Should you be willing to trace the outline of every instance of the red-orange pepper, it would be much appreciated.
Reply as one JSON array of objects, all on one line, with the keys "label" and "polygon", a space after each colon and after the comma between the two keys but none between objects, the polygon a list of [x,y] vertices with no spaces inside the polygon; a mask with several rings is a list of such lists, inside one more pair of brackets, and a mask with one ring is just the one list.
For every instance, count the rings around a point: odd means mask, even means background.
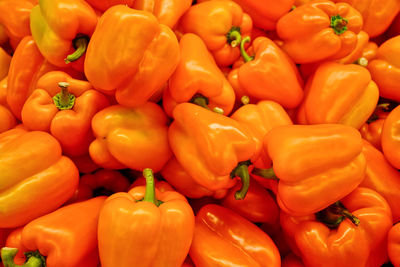
[{"label": "red-orange pepper", "polygon": [[249,15],[243,12],[242,8],[234,2],[230,1],[208,1],[191,6],[187,12],[182,17],[177,28],[184,33],[193,33],[197,35],[203,40],[207,47],[213,55],[218,66],[228,66],[238,59],[240,55],[239,45],[242,39],[250,35],[252,27],[252,21]]},{"label": "red-orange pepper", "polygon": [[80,173],[87,174],[95,171],[100,168],[91,158],[89,154],[89,153],[86,154],[81,156],[75,157],[71,157],[71,160],[74,162],[78,169]]},{"label": "red-orange pepper", "polygon": [[397,223],[397,224],[393,226],[389,232],[388,237],[388,252],[390,260],[394,267],[399,267],[400,265],[400,223]]},{"label": "red-orange pepper", "polygon": [[155,16],[145,11],[135,10],[123,5],[118,5],[110,8],[102,15],[92,36],[87,49],[84,69],[87,78],[94,88],[110,91],[116,89],[115,95],[119,104],[132,107],[143,105],[155,92],[163,86],[175,69],[179,61],[179,45],[176,36],[170,28],[158,22]]},{"label": "red-orange pepper", "polygon": [[286,256],[285,257],[282,261],[282,263],[281,267],[305,267],[302,261],[301,262],[301,258],[297,257],[295,254],[291,253]]},{"label": "red-orange pepper", "polygon": [[399,105],[389,113],[383,125],[381,139],[382,150],[386,158],[395,168],[400,169],[400,105]]},{"label": "red-orange pepper", "polygon": [[356,46],[357,40],[357,35],[363,27],[361,14],[347,3],[340,3],[336,4],[330,1],[324,0],[316,0],[300,6],[285,15],[278,21],[276,30],[283,43],[282,49],[285,50],[295,63],[309,63],[329,59],[329,60],[343,58],[352,52]]},{"label": "red-orange pepper", "polygon": [[[24,252],[27,260],[26,266],[71,267],[98,267],[99,261],[97,242],[97,226],[100,209],[107,197],[98,197],[96,198],[66,206],[30,222],[17,232],[19,244],[11,244],[9,243],[1,249],[1,255],[3,263],[7,266],[22,266],[14,264],[14,258],[18,251],[19,253]],[[7,247],[11,245],[16,245],[16,247]]]},{"label": "red-orange pepper", "polygon": [[279,252],[275,245],[268,235],[256,226],[239,215],[228,209],[214,204],[203,206],[196,216],[196,224],[192,243],[189,254],[196,267],[217,266],[226,267],[231,266],[278,267],[281,263]]},{"label": "red-orange pepper", "polygon": [[115,5],[122,4],[127,6],[132,7],[132,6],[136,0],[84,0],[87,2],[96,9],[100,11],[105,11],[111,7]]}]

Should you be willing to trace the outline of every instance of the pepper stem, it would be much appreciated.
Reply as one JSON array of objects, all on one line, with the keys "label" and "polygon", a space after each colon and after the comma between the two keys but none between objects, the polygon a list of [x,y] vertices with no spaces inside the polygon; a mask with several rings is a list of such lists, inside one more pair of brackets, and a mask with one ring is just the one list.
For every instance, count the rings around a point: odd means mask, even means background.
[{"label": "pepper stem", "polygon": [[368,63],[368,59],[365,58],[365,57],[361,57],[359,58],[353,63],[359,65],[363,67],[367,67]]},{"label": "pepper stem", "polygon": [[68,90],[69,84],[66,82],[59,82],[58,85],[61,89],[61,92],[56,95],[53,97],[53,101],[56,107],[60,110],[72,109],[74,105],[75,101],[75,96],[72,94],[68,92]]},{"label": "pepper stem", "polygon": [[254,167],[253,171],[252,169],[252,174],[259,176],[263,178],[274,180],[279,180],[279,179],[274,172],[273,168],[272,167],[267,169],[262,169]]},{"label": "pepper stem", "polygon": [[199,95],[195,95],[197,96],[194,96],[190,102],[194,104],[198,105],[209,110],[211,109],[208,106],[209,102],[207,98],[203,96]]},{"label": "pepper stem", "polygon": [[246,105],[250,103],[250,99],[249,96],[245,95],[244,94],[241,98],[241,101],[243,105]]},{"label": "pepper stem", "polygon": [[345,208],[345,206],[339,201],[336,202],[325,209],[316,213],[316,218],[330,228],[337,228],[343,220],[347,218],[348,219],[356,226],[360,225],[360,221],[358,218]]},{"label": "pepper stem", "polygon": [[146,181],[146,186],[145,195],[143,201],[145,201],[150,202],[154,204],[158,207],[159,206],[164,202],[161,201],[156,199],[155,188],[155,184],[154,177],[152,169],[148,168],[147,168],[143,170],[143,175]]},{"label": "pepper stem", "polygon": [[330,27],[334,29],[335,34],[339,35],[344,33],[348,28],[347,27],[348,21],[347,19],[340,16],[341,15],[337,15],[331,17]]},{"label": "pepper stem", "polygon": [[1,250],[1,258],[4,265],[4,267],[19,267],[17,266],[26,267],[45,267],[46,265],[44,257],[37,252],[30,253],[27,257],[27,261],[22,265],[18,265],[14,263],[14,259],[19,249],[15,248],[3,247]]},{"label": "pepper stem", "polygon": [[71,54],[67,56],[64,60],[66,64],[68,64],[79,59],[86,51],[88,45],[89,39],[87,36],[79,36],[73,40],[73,46],[74,46],[76,50]]},{"label": "pepper stem", "polygon": [[242,185],[240,189],[236,192],[235,193],[235,198],[236,200],[240,200],[244,199],[246,195],[249,188],[250,180],[249,172],[248,171],[248,167],[251,163],[249,160],[247,161],[239,162],[237,166],[231,173],[231,178],[238,177],[241,179]]},{"label": "pepper stem", "polygon": [[250,40],[251,40],[249,36],[248,36],[243,39],[242,40],[240,44],[240,51],[243,58],[245,62],[248,62],[254,59],[254,56],[249,56],[245,50],[244,47],[245,43],[250,42]]},{"label": "pepper stem", "polygon": [[224,110],[223,109],[218,107],[214,107],[213,110],[213,112],[220,114],[223,114],[224,112]]},{"label": "pepper stem", "polygon": [[226,35],[227,41],[233,48],[238,46],[241,42],[242,38],[239,27],[233,26],[230,30]]}]

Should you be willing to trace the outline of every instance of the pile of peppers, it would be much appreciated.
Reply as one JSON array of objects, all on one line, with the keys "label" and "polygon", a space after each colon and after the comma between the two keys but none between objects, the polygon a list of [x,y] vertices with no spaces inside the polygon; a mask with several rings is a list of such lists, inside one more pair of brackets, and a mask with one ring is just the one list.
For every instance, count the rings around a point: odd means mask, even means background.
[{"label": "pile of peppers", "polygon": [[7,267],[379,267],[400,267],[400,0],[7,0],[0,0],[0,266]]}]

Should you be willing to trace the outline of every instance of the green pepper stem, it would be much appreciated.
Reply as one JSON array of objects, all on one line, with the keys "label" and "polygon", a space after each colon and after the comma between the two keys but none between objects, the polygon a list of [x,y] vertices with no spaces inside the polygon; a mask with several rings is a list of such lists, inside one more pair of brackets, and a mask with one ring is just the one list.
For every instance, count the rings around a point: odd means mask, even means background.
[{"label": "green pepper stem", "polygon": [[339,201],[336,202],[325,209],[320,211],[315,214],[317,219],[318,220],[326,225],[327,227],[332,228],[337,228],[343,220],[347,218],[356,226],[360,225],[360,221],[358,218],[345,208],[345,206]]},{"label": "green pepper stem", "polygon": [[259,176],[263,178],[274,180],[279,180],[279,179],[274,172],[273,168],[272,167],[267,169],[262,169],[254,167],[253,171],[252,169],[252,174]]},{"label": "green pepper stem", "polygon": [[73,44],[76,50],[71,54],[67,56],[64,60],[66,64],[68,64],[79,59],[86,51],[88,45],[89,39],[87,36],[79,36],[73,40]]},{"label": "green pepper stem", "polygon": [[246,43],[251,41],[249,40],[251,40],[249,36],[248,36],[243,39],[242,40],[240,44],[240,51],[243,58],[245,62],[248,62],[254,59],[254,57],[253,56],[249,56],[245,50],[244,46],[245,44]]},{"label": "green pepper stem", "polygon": [[150,202],[158,206],[159,206],[158,202],[156,198],[155,191],[155,184],[154,177],[152,169],[148,168],[147,168],[143,170],[143,175],[146,181],[146,186],[145,195],[143,200],[149,202]]},{"label": "green pepper stem", "polygon": [[213,110],[213,112],[220,114],[223,114],[224,112],[224,110],[223,109],[218,107],[214,107]]},{"label": "green pepper stem", "polygon": [[243,105],[246,105],[250,103],[250,99],[249,96],[245,95],[244,94],[241,98],[241,101]]},{"label": "green pepper stem", "polygon": [[366,58],[362,57],[361,57],[357,59],[354,63],[363,67],[367,67],[368,63],[368,60]]},{"label": "green pepper stem", "polygon": [[340,16],[341,15],[337,15],[331,17],[330,27],[334,29],[335,34],[339,35],[344,33],[348,28],[347,27],[348,21],[347,19]]},{"label": "green pepper stem", "polygon": [[238,46],[241,42],[242,38],[239,27],[233,26],[230,30],[226,35],[227,41],[233,48]]},{"label": "green pepper stem", "polygon": [[68,91],[69,84],[66,82],[59,82],[58,85],[61,88],[61,92],[59,93],[53,97],[53,101],[56,107],[60,110],[72,109],[74,105],[75,101],[75,96]]},{"label": "green pepper stem", "polygon": [[208,106],[209,103],[207,98],[206,97],[197,95],[198,96],[193,97],[191,101],[190,102],[194,104],[198,105],[209,110],[211,109]]},{"label": "green pepper stem", "polygon": [[28,258],[26,262],[22,265],[18,265],[14,263],[14,259],[19,249],[15,248],[3,247],[1,250],[1,256],[4,267],[19,267],[17,266],[26,267],[44,267],[46,266],[45,262],[44,257],[39,254],[40,255],[33,255]]},{"label": "green pepper stem", "polygon": [[239,177],[241,180],[242,185],[240,189],[236,192],[235,193],[235,198],[236,200],[240,200],[244,199],[246,195],[249,188],[250,180],[249,172],[248,171],[248,166],[252,163],[249,161],[243,161],[245,162],[240,162],[237,166],[231,173],[231,177]]}]

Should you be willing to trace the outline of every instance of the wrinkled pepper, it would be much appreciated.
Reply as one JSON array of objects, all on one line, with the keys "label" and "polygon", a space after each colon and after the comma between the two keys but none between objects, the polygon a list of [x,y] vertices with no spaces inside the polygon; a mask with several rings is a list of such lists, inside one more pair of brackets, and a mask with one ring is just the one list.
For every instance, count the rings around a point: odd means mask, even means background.
[{"label": "wrinkled pepper", "polygon": [[387,245],[386,237],[388,232],[392,225],[392,221],[391,210],[384,198],[371,189],[359,187],[344,198],[319,213],[296,218],[286,214],[281,215],[281,224],[288,229],[285,230],[295,242],[305,266],[312,267],[319,267],[323,263],[323,267],[335,267],[340,266],[344,267],[359,266],[380,266],[387,260]]},{"label": "wrinkled pepper", "polygon": [[228,209],[214,204],[203,206],[196,216],[196,221],[193,239],[189,254],[196,267],[216,266],[225,267],[231,266],[278,267],[281,263],[280,255],[278,250],[270,237],[254,224]]},{"label": "wrinkled pepper", "polygon": [[393,166],[397,169],[400,169],[400,105],[399,105],[389,113],[383,125],[381,136],[381,141],[382,149],[383,153],[392,166]]},{"label": "wrinkled pepper", "polygon": [[116,89],[115,95],[119,104],[131,107],[143,105],[155,92],[163,86],[175,69],[179,61],[179,45],[176,37],[172,30],[166,26],[159,23],[154,15],[145,11],[135,10],[123,5],[118,5],[110,8],[101,16],[88,46],[85,62],[85,75],[94,88],[110,91]]},{"label": "wrinkled pepper", "polygon": [[208,1],[191,6],[187,12],[182,17],[177,28],[184,33],[193,33],[197,35],[202,39],[213,56],[218,66],[228,66],[235,62],[240,57],[240,52],[239,47],[242,39],[250,35],[252,27],[252,21],[249,15],[243,11],[239,5],[232,1]]},{"label": "wrinkled pepper", "polygon": [[331,60],[345,57],[353,51],[356,46],[357,40],[357,35],[363,27],[363,20],[361,14],[347,3],[340,3],[336,4],[330,1],[324,0],[316,0],[300,6],[280,18],[277,24],[276,30],[283,43],[282,49],[288,54],[295,63],[301,64],[315,62],[322,60]]},{"label": "wrinkled pepper", "polygon": [[[235,100],[235,95],[233,90],[226,78],[215,62],[213,58],[201,38],[194,34],[189,33],[182,36],[180,40],[180,61],[175,71],[169,79],[169,85],[164,91],[164,95],[168,94],[170,97],[163,98],[163,106],[169,116],[172,116],[173,108],[178,104],[184,102],[191,102],[212,110],[217,109],[217,111],[227,115],[232,111]],[[175,104],[172,105],[170,100]]]},{"label": "wrinkled pepper", "polygon": [[[64,154],[71,156],[80,156],[88,153],[89,145],[94,139],[91,127],[91,120],[95,114],[109,105],[107,98],[104,95],[90,87],[89,82],[78,81],[72,86],[65,80],[69,79],[64,79],[46,88],[39,88],[33,91],[26,101],[22,109],[21,114],[23,124],[30,130],[36,130],[45,131],[51,133],[60,143]],[[58,92],[54,91],[58,87]]]},{"label": "wrinkled pepper", "polygon": [[317,125],[296,125],[282,126],[271,129],[264,139],[264,146],[273,162],[273,168],[263,170],[266,177],[279,179],[277,191],[277,200],[281,209],[290,214],[299,216],[313,213],[323,209],[344,197],[356,188],[363,180],[365,174],[366,160],[362,152],[362,140],[359,132],[354,128],[338,124],[321,124]]},{"label": "wrinkled pepper", "polygon": [[136,108],[129,108],[118,105],[111,106],[102,110],[95,115],[92,120],[92,129],[96,139],[90,144],[89,151],[90,155],[95,163],[105,168],[118,169],[122,169],[128,167],[132,169],[141,171],[147,167],[151,167],[155,172],[159,172],[172,155],[168,142],[167,132],[168,128],[167,124],[168,120],[161,107],[152,102],[148,102],[141,106]]},{"label": "wrinkled pepper", "polygon": [[[107,197],[98,197],[89,200],[69,205],[61,208],[55,211],[30,222],[21,229],[17,229],[19,236],[19,244],[6,244],[6,246],[15,245],[17,247],[3,247],[1,250],[1,256],[5,267],[15,267],[19,266],[44,267],[97,267],[99,263],[99,258],[97,244],[97,226],[100,209]],[[24,252],[26,260],[25,265],[20,265],[13,260],[17,253]]]},{"label": "wrinkled pepper", "polygon": [[248,39],[243,39],[241,45],[241,52],[245,63],[239,67],[232,70],[229,74],[228,79],[235,90],[237,99],[243,100],[244,96],[249,98],[252,103],[258,100],[271,100],[277,102],[286,108],[294,108],[298,106],[303,98],[302,81],[294,63],[273,41],[265,37],[259,37],[254,40],[251,47],[248,50],[248,54],[244,49],[243,45]]},{"label": "wrinkled pepper", "polygon": [[309,79],[305,88],[305,95],[304,100],[298,110],[298,122],[302,124],[310,124],[337,123],[347,125],[359,129],[368,119],[374,111],[379,99],[379,89],[371,77],[367,69],[355,64],[350,64],[344,65],[332,62],[328,62],[319,66],[313,76]]},{"label": "wrinkled pepper", "polygon": [[102,267],[110,267],[151,266],[155,267],[172,266],[181,266],[187,256],[192,240],[194,225],[194,214],[185,197],[174,191],[167,191],[162,193],[154,187],[154,178],[151,169],[145,169],[142,174],[146,179],[146,186],[135,187],[127,193],[117,193],[109,197],[104,204],[100,212],[98,228],[99,251]]},{"label": "wrinkled pepper", "polygon": [[21,128],[10,130],[0,134],[0,171],[1,175],[0,182],[0,228],[21,226],[38,217],[48,213],[56,209],[72,196],[78,185],[79,175],[77,168],[70,159],[61,155],[61,148],[57,140],[48,133],[38,131],[28,132]]},{"label": "wrinkled pepper", "polygon": [[[46,59],[52,64],[59,67],[66,67],[68,63],[72,63],[71,65],[78,70],[83,70],[83,55],[86,50],[90,36],[91,36],[96,26],[98,18],[95,12],[90,5],[83,0],[40,0],[38,5],[33,8],[30,15],[30,27],[33,39],[35,40],[39,50]],[[78,59],[80,61],[75,63]]]},{"label": "wrinkled pepper", "polygon": [[388,237],[388,250],[389,258],[394,267],[399,267],[400,265],[400,223],[398,223],[393,226],[389,232]]},{"label": "wrinkled pepper", "polygon": [[168,137],[169,143],[174,154],[178,161],[186,172],[199,184],[210,190],[214,191],[231,188],[237,181],[231,178],[240,177],[242,183],[242,187],[235,195],[236,199],[244,199],[249,185],[248,165],[250,165],[249,161],[256,152],[256,144],[251,135],[243,125],[230,118],[203,108],[194,104],[188,103],[183,103],[176,106],[173,112],[174,120],[170,126],[168,133]]}]

